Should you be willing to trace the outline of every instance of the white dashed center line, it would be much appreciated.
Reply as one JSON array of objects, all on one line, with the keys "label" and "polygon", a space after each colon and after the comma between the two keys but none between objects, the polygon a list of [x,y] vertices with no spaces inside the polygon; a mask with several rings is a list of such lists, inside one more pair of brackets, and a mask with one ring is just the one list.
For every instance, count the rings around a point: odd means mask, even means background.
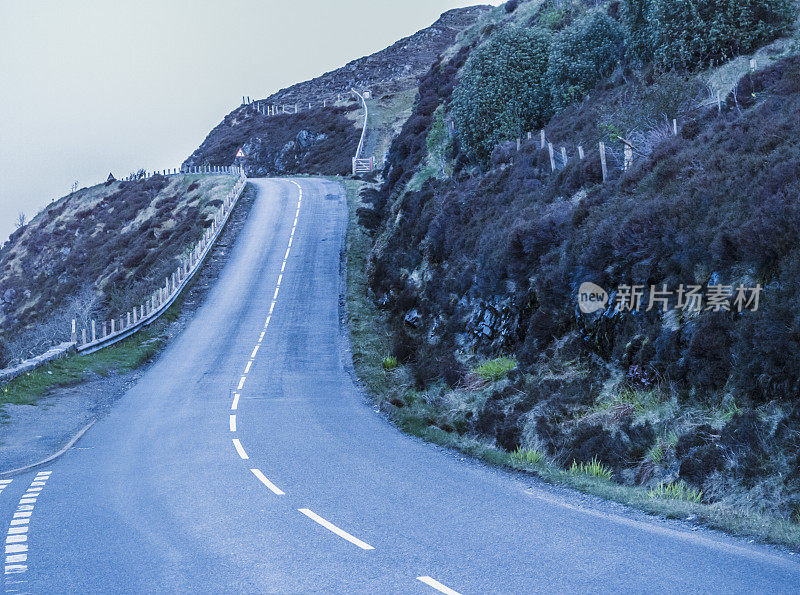
[{"label": "white dashed center line", "polygon": [[301,513],[337,535],[364,550],[373,550],[373,547],[348,533],[306,508],[302,509],[298,509]]},{"label": "white dashed center line", "polygon": [[[44,471],[38,473],[28,489],[21,499],[10,523],[5,543],[5,574],[21,574],[27,572],[28,536],[29,521],[38,497],[50,476],[51,471]],[[1,480],[5,482],[3,488],[12,480]]]},{"label": "white dashed center line", "polygon": [[416,579],[439,591],[448,595],[461,595],[460,593],[446,586],[432,578],[428,576],[421,576]]},{"label": "white dashed center line", "polygon": [[236,416],[235,414],[231,414],[229,418],[229,427],[231,432],[236,432]]},{"label": "white dashed center line", "polygon": [[238,393],[234,393],[234,397],[231,408],[233,410],[237,410],[240,394]]},{"label": "white dashed center line", "polygon": [[251,469],[251,472],[272,492],[277,495],[285,495],[285,493],[276,486],[258,469]]}]

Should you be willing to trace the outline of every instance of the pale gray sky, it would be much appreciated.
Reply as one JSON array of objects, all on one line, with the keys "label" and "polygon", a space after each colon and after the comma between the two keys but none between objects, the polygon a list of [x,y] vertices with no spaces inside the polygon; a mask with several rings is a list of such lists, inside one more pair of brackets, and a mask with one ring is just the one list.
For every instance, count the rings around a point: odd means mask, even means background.
[{"label": "pale gray sky", "polygon": [[348,61],[379,50],[433,22],[445,9],[476,4],[501,4],[500,0],[405,0],[401,2],[377,0],[229,0],[216,2],[193,0],[54,0],[0,0],[0,242],[5,241],[20,210],[31,217],[51,200],[67,194],[74,180],[82,187],[102,182],[110,171],[121,177],[139,168],[158,169],[177,166],[201,143],[208,131],[241,102],[241,96],[263,97],[281,88],[344,65]]}]

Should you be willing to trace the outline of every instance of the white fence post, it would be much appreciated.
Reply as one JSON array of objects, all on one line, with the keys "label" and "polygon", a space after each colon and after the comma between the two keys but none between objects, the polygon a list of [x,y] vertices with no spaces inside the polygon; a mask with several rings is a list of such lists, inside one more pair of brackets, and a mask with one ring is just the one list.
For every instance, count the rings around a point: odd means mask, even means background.
[{"label": "white fence post", "polygon": [[585,156],[583,147],[580,144],[578,147],[578,151],[579,159],[582,160],[583,160]]},{"label": "white fence post", "polygon": [[554,150],[552,142],[548,142],[548,150],[550,161],[551,167],[551,171],[555,171],[556,168],[554,156]]},{"label": "white fence post", "polygon": [[566,148],[562,146],[561,149],[561,153],[564,165],[565,167],[567,163],[568,162]]},{"label": "white fence post", "polygon": [[93,343],[96,339],[96,324],[95,320],[91,320],[91,332],[92,341]]},{"label": "white fence post", "polygon": [[606,182],[607,178],[607,163],[606,158],[605,143],[601,141],[599,145],[603,182]]},{"label": "white fence post", "polygon": [[545,131],[546,130],[542,129],[540,135],[540,147],[543,151],[546,147],[546,144]]}]

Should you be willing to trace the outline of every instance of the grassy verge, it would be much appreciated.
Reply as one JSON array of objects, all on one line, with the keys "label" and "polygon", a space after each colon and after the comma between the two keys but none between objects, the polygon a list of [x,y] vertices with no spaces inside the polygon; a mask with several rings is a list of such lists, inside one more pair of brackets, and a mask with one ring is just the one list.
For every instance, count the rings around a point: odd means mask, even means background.
[{"label": "grassy verge", "polygon": [[0,404],[33,404],[41,397],[53,389],[81,384],[96,375],[106,376],[112,373],[125,373],[135,369],[154,357],[165,345],[167,337],[164,331],[178,316],[180,311],[180,300],[174,304],[154,323],[128,338],[112,346],[88,355],[73,354],[48,364],[16,378],[2,386],[0,394]]},{"label": "grassy verge", "polygon": [[[800,550],[800,526],[792,522],[763,515],[735,510],[718,505],[696,502],[695,495],[672,485],[656,491],[621,485],[614,482],[604,470],[588,465],[575,465],[565,469],[538,453],[520,451],[512,453],[489,445],[435,421],[439,416],[434,406],[435,397],[417,394],[403,366],[383,364],[391,355],[391,344],[385,321],[368,294],[366,274],[366,262],[370,247],[370,238],[358,224],[356,209],[361,205],[358,192],[364,183],[351,180],[343,180],[347,193],[349,216],[347,239],[347,303],[354,367],[370,395],[402,430],[429,441],[455,449],[498,466],[532,474],[552,484],[564,486],[624,504],[648,513],[676,519],[685,519],[716,529]],[[495,367],[511,368],[509,362],[494,363]]]}]

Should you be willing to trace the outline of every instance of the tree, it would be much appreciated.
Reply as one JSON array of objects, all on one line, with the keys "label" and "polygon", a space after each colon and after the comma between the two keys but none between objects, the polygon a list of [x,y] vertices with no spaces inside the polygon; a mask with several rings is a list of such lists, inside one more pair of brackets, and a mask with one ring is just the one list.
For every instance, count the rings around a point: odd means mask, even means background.
[{"label": "tree", "polygon": [[604,77],[609,75],[619,62],[623,46],[623,34],[618,24],[602,10],[594,10],[557,34],[553,41],[549,59],[547,78],[551,89],[553,107],[557,111],[581,99]]},{"label": "tree", "polygon": [[549,33],[539,29],[510,28],[499,32],[488,41],[473,51],[465,66],[453,95],[452,111],[460,142],[469,158],[476,162],[487,163],[493,149],[500,141],[520,137],[524,132],[543,127],[551,115],[550,95],[545,81],[551,37]]},{"label": "tree", "polygon": [[23,212],[19,212],[16,221],[16,225],[17,229],[24,227],[27,222],[26,214]]}]

